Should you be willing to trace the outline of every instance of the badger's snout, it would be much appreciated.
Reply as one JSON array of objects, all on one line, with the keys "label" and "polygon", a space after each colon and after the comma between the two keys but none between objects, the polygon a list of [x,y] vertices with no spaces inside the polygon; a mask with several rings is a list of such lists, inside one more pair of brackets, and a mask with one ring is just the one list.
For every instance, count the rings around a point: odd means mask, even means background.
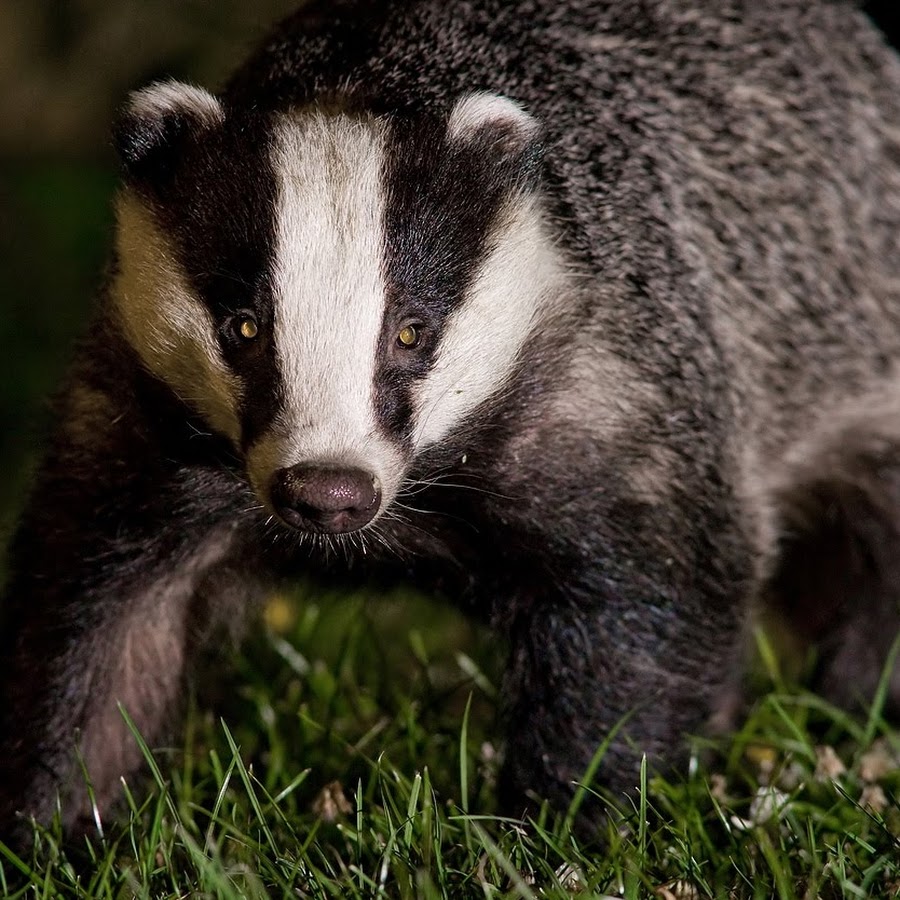
[{"label": "badger's snout", "polygon": [[301,530],[322,533],[345,533],[360,529],[372,520],[380,507],[381,491],[378,479],[370,473],[362,470],[302,463],[275,471],[270,488],[271,501],[277,513],[285,522]]}]

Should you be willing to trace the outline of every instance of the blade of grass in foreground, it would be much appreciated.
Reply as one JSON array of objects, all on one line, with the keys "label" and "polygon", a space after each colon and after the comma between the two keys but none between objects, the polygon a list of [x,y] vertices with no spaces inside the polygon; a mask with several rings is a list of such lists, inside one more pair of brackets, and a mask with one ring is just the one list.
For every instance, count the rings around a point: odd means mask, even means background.
[{"label": "blade of grass in foreground", "polygon": [[593,782],[598,769],[611,743],[615,738],[619,731],[631,717],[632,714],[628,714],[620,719],[597,748],[583,777],[577,784],[575,792],[567,810],[563,823],[562,831],[563,839],[567,840],[571,834],[579,810]]},{"label": "blade of grass in foreground", "polygon": [[118,709],[137,744],[156,784],[175,822],[180,822],[179,812],[156,760],[153,754],[129,713],[122,704],[118,703]]},{"label": "blade of grass in foreground", "polygon": [[250,774],[244,764],[235,740],[224,719],[219,720],[232,753],[234,762],[240,778],[244,785],[249,800],[268,844],[277,855],[279,854],[278,845],[262,811]]},{"label": "blade of grass in foreground", "polygon": [[464,814],[463,825],[466,846],[470,853],[472,852],[472,845],[468,819],[469,807],[468,753],[468,732],[472,698],[471,691],[468,696],[460,730],[459,752],[460,802]]}]

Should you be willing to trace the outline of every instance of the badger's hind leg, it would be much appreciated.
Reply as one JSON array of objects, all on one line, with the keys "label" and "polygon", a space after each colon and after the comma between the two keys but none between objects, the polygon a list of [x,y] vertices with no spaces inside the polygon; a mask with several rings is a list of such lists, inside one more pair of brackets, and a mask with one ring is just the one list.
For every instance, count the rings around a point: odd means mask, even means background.
[{"label": "badger's hind leg", "polygon": [[[886,435],[882,429],[858,424],[829,438],[791,470],[790,476],[776,492],[779,542],[765,599],[802,647],[816,651],[812,687],[829,700],[846,709],[866,709],[871,704],[900,630],[900,435]],[[889,679],[885,713],[893,719],[900,717],[900,667],[895,660]]]}]

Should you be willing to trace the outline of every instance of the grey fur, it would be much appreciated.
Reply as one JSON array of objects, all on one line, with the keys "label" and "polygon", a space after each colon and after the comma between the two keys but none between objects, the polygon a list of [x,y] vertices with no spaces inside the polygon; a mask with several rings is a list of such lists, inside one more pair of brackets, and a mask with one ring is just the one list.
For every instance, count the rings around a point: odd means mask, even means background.
[{"label": "grey fur", "polygon": [[[260,116],[306,104],[389,117],[428,132],[467,94],[485,90],[512,98],[543,126],[542,145],[515,163],[521,184],[540,195],[571,274],[498,392],[435,446],[407,457],[407,478],[423,480],[438,469],[489,493],[432,489],[417,496],[433,515],[381,522],[382,535],[423,585],[435,576],[510,638],[512,656],[503,690],[511,727],[503,788],[513,812],[535,795],[564,804],[600,742],[622,724],[600,767],[599,780],[616,794],[632,789],[641,752],[660,768],[684,765],[686,735],[702,729],[734,682],[749,609],[762,598],[782,606],[807,638],[823,646],[820,685],[847,706],[866,701],[899,625],[900,510],[900,62],[859,11],[844,2],[701,0],[494,3],[441,1],[395,5],[317,5],[284,24],[223,92],[224,116]],[[266,543],[235,449],[219,438],[189,439],[195,415],[142,370],[105,302],[60,406],[61,425],[13,549],[14,578],[4,601],[1,754],[13,763],[0,778],[0,829],[9,830],[17,809],[48,818],[55,793],[72,775],[70,745],[77,726],[103,800],[134,761],[103,757],[88,708],[108,723],[116,673],[104,660],[132,643],[142,607],[150,596],[171,607],[140,660],[149,681],[126,694],[151,743],[164,732],[160,710],[181,686],[155,658],[170,643],[182,654],[193,633],[180,624],[216,602],[193,592],[199,580],[215,585],[217,566],[249,572],[248,558],[262,557],[273,572],[319,565],[300,543],[288,557]],[[179,145],[146,164],[142,144],[137,185],[168,216],[155,186],[178,161]],[[226,174],[247,187],[260,176],[235,164]],[[225,527],[232,536],[213,557],[202,549]],[[75,800],[64,808],[70,826],[85,810]],[[900,676],[894,676],[889,705],[900,709]],[[818,579],[825,563],[845,579]],[[180,120],[174,142],[193,126]]]}]

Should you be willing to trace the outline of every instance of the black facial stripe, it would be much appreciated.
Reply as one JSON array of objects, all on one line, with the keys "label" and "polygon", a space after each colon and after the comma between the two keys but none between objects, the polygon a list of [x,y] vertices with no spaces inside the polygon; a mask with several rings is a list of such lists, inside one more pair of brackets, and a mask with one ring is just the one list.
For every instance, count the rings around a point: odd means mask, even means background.
[{"label": "black facial stripe", "polygon": [[248,446],[265,431],[282,403],[283,389],[276,359],[273,323],[272,269],[275,247],[276,181],[272,163],[273,121],[270,117],[229,110],[222,125],[203,130],[185,140],[166,179],[137,187],[151,204],[163,229],[171,238],[192,290],[206,305],[217,325],[242,310],[253,312],[259,325],[259,336],[252,341],[221,339],[223,358],[242,383],[244,401],[239,412],[242,428],[242,444]]},{"label": "black facial stripe", "polygon": [[[523,158],[510,158],[496,143],[497,136],[489,127],[463,140],[447,141],[445,121],[419,116],[395,119],[389,132],[383,176],[386,190],[384,279],[386,287],[386,305],[375,377],[375,410],[380,426],[389,436],[409,439],[412,427],[413,387],[433,366],[443,324],[449,315],[460,305],[471,282],[490,249],[491,226],[511,189],[524,185],[531,163],[523,168]],[[390,353],[400,327],[410,318],[425,322],[431,335],[422,348],[400,356]]]}]

